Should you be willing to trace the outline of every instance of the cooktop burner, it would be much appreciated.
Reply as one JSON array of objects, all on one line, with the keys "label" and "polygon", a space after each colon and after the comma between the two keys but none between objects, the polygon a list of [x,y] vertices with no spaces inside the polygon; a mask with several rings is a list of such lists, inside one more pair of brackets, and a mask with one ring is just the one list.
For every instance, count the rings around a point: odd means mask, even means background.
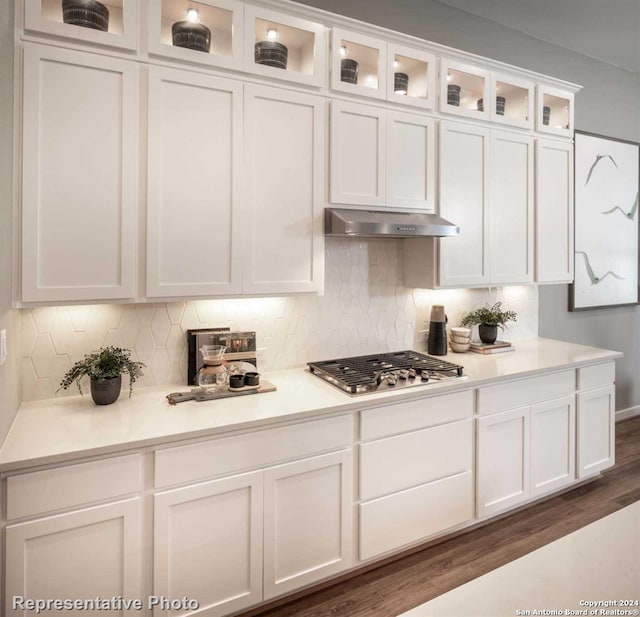
[{"label": "cooktop burner", "polygon": [[409,350],[360,356],[308,363],[309,368],[312,373],[350,394],[363,394],[375,391],[401,388],[438,383],[444,380],[464,378],[462,366],[432,356]]}]

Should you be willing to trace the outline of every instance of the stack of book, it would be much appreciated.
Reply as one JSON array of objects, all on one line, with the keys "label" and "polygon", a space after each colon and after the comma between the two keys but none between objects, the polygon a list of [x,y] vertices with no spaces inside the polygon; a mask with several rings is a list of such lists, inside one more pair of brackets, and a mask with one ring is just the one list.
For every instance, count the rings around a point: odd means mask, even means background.
[{"label": "stack of book", "polygon": [[510,342],[497,340],[492,344],[487,344],[477,340],[472,340],[470,348],[470,351],[482,354],[489,354],[507,352],[516,350],[515,348]]}]

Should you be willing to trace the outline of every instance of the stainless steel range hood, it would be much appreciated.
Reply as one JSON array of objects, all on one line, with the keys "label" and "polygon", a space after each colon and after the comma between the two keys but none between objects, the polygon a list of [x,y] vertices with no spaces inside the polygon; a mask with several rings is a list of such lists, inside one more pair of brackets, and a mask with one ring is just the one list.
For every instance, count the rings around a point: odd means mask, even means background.
[{"label": "stainless steel range hood", "polygon": [[434,214],[411,212],[399,212],[362,209],[334,208],[325,208],[325,235],[330,236],[406,238],[424,236],[436,237],[449,236],[459,236],[460,228],[454,224]]}]

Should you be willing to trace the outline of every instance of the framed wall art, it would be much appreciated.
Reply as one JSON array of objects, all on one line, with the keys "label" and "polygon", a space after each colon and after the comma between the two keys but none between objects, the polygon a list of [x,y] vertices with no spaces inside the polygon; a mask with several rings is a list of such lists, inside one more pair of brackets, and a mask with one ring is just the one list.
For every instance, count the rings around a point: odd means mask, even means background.
[{"label": "framed wall art", "polygon": [[575,228],[574,283],[570,285],[569,310],[573,311],[639,304],[638,273],[639,267],[638,246],[639,228],[640,144],[579,131],[575,131]]}]

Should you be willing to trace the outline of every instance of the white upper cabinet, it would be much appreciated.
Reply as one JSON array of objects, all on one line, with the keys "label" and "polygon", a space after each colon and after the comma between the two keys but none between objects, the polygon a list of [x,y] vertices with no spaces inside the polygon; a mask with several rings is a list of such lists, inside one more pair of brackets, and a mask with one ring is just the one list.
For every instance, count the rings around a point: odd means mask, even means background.
[{"label": "white upper cabinet", "polygon": [[490,281],[494,284],[523,284],[533,282],[534,276],[534,141],[530,137],[510,132],[492,131],[491,138],[489,229],[490,263]]},{"label": "white upper cabinet", "polygon": [[331,193],[330,198],[332,203],[369,206],[412,208],[433,211],[435,207],[435,121],[427,116],[391,111],[367,105],[336,101],[331,102]]},{"label": "white upper cabinet", "polygon": [[242,162],[242,83],[195,73],[150,66],[149,84],[147,250],[147,293],[148,297],[206,296],[241,292],[241,255],[240,178]]},{"label": "white upper cabinet", "polygon": [[437,93],[436,89],[437,61],[435,56],[427,52],[389,43],[387,47],[387,99],[392,102],[431,110],[436,108]]},{"label": "white upper cabinet", "polygon": [[442,239],[440,243],[440,256],[439,285],[443,287],[482,286],[490,283],[488,225],[489,221],[487,168],[489,151],[489,129],[450,122],[440,122],[440,216],[462,227],[460,236]]},{"label": "white upper cabinet", "polygon": [[331,169],[330,196],[331,202],[336,203],[375,206],[383,206],[386,202],[386,114],[385,110],[367,105],[350,103],[333,100],[331,104],[331,150],[330,165]]},{"label": "white upper cabinet", "polygon": [[235,0],[149,0],[148,11],[148,53],[183,61],[240,70],[242,65],[243,18],[244,4]]},{"label": "white upper cabinet", "polygon": [[387,98],[387,68],[386,64],[387,52],[387,45],[384,41],[358,33],[346,31],[335,27],[332,32],[331,67],[331,89],[338,91],[381,99]]},{"label": "white upper cabinet", "polygon": [[247,293],[279,293],[322,291],[324,274],[323,212],[325,183],[326,102],[323,97],[246,84],[244,126],[245,142],[244,211],[242,222],[244,246],[243,291]]},{"label": "white upper cabinet", "polygon": [[327,78],[327,28],[323,25],[264,8],[246,4],[245,9],[245,20],[244,67],[246,71],[272,78],[286,80],[317,87],[325,87]]},{"label": "white upper cabinet", "polygon": [[492,99],[492,93],[490,71],[471,65],[442,57],[440,65],[440,111],[447,113],[478,119],[490,120],[490,106],[485,104],[488,99]]},{"label": "white upper cabinet", "polygon": [[573,281],[573,143],[553,140],[545,140],[537,139],[536,147],[536,281],[542,283],[566,283]]},{"label": "white upper cabinet", "polygon": [[[24,22],[26,31],[61,37],[73,41],[129,50],[135,50],[138,43],[138,14],[139,2],[135,0],[101,0],[102,7],[92,8],[70,7],[67,11],[63,11],[62,0],[24,0],[25,18]],[[92,25],[77,25],[80,23],[89,23]]]},{"label": "white upper cabinet", "polygon": [[516,76],[493,72],[491,72],[491,89],[494,95],[491,100],[490,113],[491,122],[529,129],[534,127],[534,108],[535,86],[532,81]]},{"label": "white upper cabinet", "polygon": [[136,264],[138,149],[138,68],[136,63],[97,55],[37,45],[24,44],[22,176],[22,302],[72,301],[133,298],[136,294]]},{"label": "white upper cabinet", "polygon": [[436,124],[433,119],[423,115],[387,111],[387,159],[386,163],[387,175],[387,205],[435,211],[435,164]]},{"label": "white upper cabinet", "polygon": [[572,138],[574,129],[574,93],[544,85],[538,85],[537,90],[537,114],[536,129],[539,131]]}]

